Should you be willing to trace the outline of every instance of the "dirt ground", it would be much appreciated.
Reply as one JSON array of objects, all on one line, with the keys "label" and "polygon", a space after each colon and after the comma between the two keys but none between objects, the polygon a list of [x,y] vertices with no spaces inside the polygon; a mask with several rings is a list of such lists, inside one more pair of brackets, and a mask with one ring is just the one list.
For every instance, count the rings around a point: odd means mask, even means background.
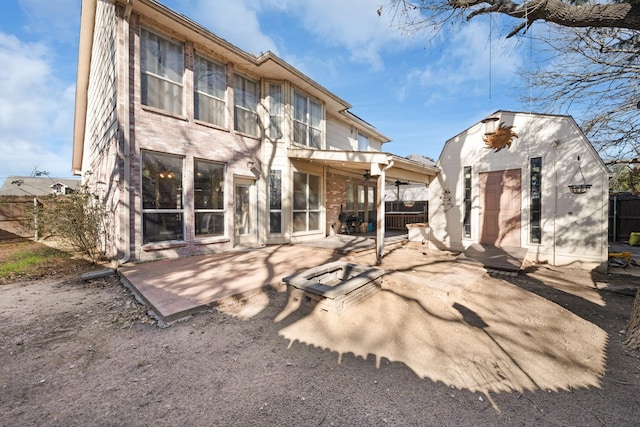
[{"label": "dirt ground", "polygon": [[[637,426],[640,421],[640,359],[626,352],[624,330],[634,298],[600,289],[604,284],[638,286],[639,278],[539,266],[517,276],[489,273],[454,263],[452,259],[414,246],[397,249],[385,257],[383,267],[398,271],[385,276],[380,292],[338,317],[316,309],[305,302],[298,306],[288,299],[286,290],[278,285],[225,301],[222,305],[167,328],[159,328],[114,276],[84,283],[79,275],[92,267],[73,258],[37,278],[16,278],[0,285],[0,426],[155,425],[312,426],[395,425],[439,426],[466,425]],[[439,272],[446,269],[460,279],[457,284],[438,282]]]}]

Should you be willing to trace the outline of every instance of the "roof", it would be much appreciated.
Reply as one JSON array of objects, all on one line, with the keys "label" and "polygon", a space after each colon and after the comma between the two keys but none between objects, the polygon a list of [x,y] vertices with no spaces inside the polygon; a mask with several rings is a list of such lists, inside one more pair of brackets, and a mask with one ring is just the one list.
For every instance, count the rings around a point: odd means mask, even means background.
[{"label": "roof", "polygon": [[324,150],[320,150],[305,148],[289,148],[288,153],[288,158],[297,160],[320,163],[334,168],[361,174],[367,171],[375,176],[379,175],[380,169],[387,167],[386,178],[407,180],[417,183],[428,183],[439,173],[440,169],[434,165],[428,165],[409,159],[384,152],[362,151]]},{"label": "roof", "polygon": [[411,154],[406,157],[409,160],[420,163],[426,165],[424,166],[436,167],[436,162],[432,159],[431,158],[416,154]]},{"label": "roof", "polygon": [[13,195],[19,195],[42,196],[54,194],[54,187],[56,184],[76,190],[81,184],[81,180],[74,178],[61,178],[39,177],[9,176],[0,188],[0,195],[6,196]]},{"label": "roof", "polygon": [[[592,153],[598,164],[603,170],[608,171],[608,170],[604,162],[589,140],[584,132],[571,115],[525,112],[521,112],[505,110],[498,110],[487,117],[494,117],[502,119],[503,116],[528,116],[532,118],[541,118],[545,117],[550,118],[554,118],[566,120],[580,134],[581,138],[585,144]],[[469,133],[471,129],[482,124],[485,120],[480,120],[447,140],[442,149],[439,158],[439,162],[450,144],[462,135]]]}]

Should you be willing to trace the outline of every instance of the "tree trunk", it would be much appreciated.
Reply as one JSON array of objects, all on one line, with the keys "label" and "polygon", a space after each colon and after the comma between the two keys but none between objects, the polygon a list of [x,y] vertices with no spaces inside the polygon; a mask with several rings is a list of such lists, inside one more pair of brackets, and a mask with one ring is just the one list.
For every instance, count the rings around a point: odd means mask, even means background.
[{"label": "tree trunk", "polygon": [[630,319],[627,326],[627,333],[628,337],[626,343],[630,350],[636,353],[640,353],[640,289],[636,294],[636,295],[633,307],[631,314]]}]

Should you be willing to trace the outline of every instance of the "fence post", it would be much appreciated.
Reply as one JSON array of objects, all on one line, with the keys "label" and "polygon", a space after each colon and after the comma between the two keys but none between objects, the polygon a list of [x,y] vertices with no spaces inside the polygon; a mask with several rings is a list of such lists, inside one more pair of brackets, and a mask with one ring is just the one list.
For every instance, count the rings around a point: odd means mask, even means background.
[{"label": "fence post", "polygon": [[37,197],[34,197],[34,221],[35,231],[34,240],[38,242],[38,202]]}]

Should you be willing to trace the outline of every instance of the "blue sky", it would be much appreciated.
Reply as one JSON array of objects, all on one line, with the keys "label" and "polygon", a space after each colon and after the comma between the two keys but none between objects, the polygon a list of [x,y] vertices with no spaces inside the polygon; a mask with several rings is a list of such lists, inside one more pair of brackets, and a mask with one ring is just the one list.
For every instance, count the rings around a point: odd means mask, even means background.
[{"label": "blue sky", "polygon": [[[526,66],[528,48],[525,43],[500,39],[494,30],[494,40],[489,44],[489,17],[481,17],[472,21],[460,31],[438,38],[402,33],[384,8],[381,17],[375,12],[384,0],[164,0],[163,4],[187,16],[246,51],[256,53],[271,50],[316,81],[353,105],[352,112],[370,123],[393,140],[384,150],[400,155],[419,154],[437,159],[445,141],[498,109],[526,111],[530,108],[522,102],[521,68]],[[9,175],[31,175],[34,170],[45,171],[56,177],[71,177],[71,147],[80,10],[81,0],[11,0],[3,2],[0,22],[0,183]]]}]

